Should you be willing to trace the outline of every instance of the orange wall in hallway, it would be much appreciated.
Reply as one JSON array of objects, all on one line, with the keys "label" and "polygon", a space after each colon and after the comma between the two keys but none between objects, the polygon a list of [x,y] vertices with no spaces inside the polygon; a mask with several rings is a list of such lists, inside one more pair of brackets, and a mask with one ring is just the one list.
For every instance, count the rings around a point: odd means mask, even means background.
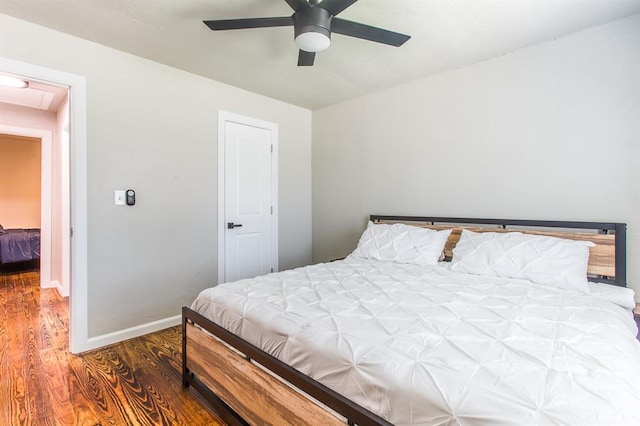
[{"label": "orange wall in hallway", "polygon": [[41,206],[40,202],[41,196],[41,139],[0,134],[0,223],[5,229],[14,228],[40,228]]}]

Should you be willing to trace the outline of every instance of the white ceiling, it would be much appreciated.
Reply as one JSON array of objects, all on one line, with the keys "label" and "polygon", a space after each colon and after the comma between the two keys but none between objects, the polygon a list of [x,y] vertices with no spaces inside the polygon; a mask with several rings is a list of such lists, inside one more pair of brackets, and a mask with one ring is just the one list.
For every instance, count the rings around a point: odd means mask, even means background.
[{"label": "white ceiling", "polygon": [[343,12],[339,17],[411,35],[412,39],[398,48],[333,34],[331,48],[317,54],[314,67],[297,67],[297,50],[293,41],[293,27],[287,27],[211,32],[201,20],[291,15],[292,9],[282,0],[1,0],[0,12],[90,40],[264,95],[312,109],[318,108],[410,81],[495,57],[523,47],[550,40],[589,27],[601,24],[640,12],[640,0],[361,0]]}]

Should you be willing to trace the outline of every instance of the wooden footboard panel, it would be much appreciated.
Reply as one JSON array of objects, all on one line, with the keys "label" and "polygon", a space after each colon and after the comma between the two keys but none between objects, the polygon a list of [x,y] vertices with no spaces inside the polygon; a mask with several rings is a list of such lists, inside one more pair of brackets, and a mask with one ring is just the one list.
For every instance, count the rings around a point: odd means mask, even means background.
[{"label": "wooden footboard panel", "polygon": [[[198,390],[203,385],[247,423],[254,425],[344,425],[349,418],[349,424],[368,425],[391,425],[388,422],[301,373],[188,308],[183,307],[183,380],[185,386],[193,385]],[[327,406],[330,410],[318,404],[316,400]],[[342,415],[346,419],[340,419],[336,414]],[[265,371],[261,366],[269,370],[272,374]],[[260,364],[256,366],[251,359]]]},{"label": "wooden footboard panel", "polygon": [[192,324],[187,324],[187,343],[188,351],[187,368],[246,421],[251,424],[272,424],[277,425],[292,424],[343,425],[344,423],[328,412],[282,382],[248,361],[238,353],[231,350],[220,342]]}]

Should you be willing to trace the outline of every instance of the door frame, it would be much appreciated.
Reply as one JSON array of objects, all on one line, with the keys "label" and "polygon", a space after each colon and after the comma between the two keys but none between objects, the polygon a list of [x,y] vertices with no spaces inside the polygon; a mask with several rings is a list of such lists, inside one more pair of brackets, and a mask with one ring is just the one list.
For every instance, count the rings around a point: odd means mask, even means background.
[{"label": "door frame", "polygon": [[88,289],[87,250],[87,97],[86,77],[6,58],[0,56],[0,71],[20,76],[32,80],[69,87],[69,165],[70,185],[69,189],[70,201],[69,235],[70,247],[69,253],[65,253],[70,263],[70,309],[69,351],[75,354],[91,349],[88,339]]},{"label": "door frame", "polygon": [[[10,135],[37,138],[41,140],[41,157],[40,161],[41,179],[40,187],[41,191],[40,200],[40,210],[41,214],[40,229],[40,288],[47,288],[56,287],[62,295],[62,291],[60,283],[51,283],[51,260],[52,256],[51,247],[51,222],[52,210],[51,212],[52,200],[51,178],[52,172],[52,141],[53,143],[52,131],[41,129],[8,125],[0,123],[0,133]],[[63,258],[63,263],[69,260]]]},{"label": "door frame", "polygon": [[245,116],[220,110],[218,114],[218,219],[217,223],[218,235],[218,284],[225,282],[226,270],[225,272],[226,249],[225,232],[226,234],[225,221],[225,146],[226,142],[225,129],[226,122],[231,122],[263,129],[271,131],[272,141],[271,170],[271,188],[273,212],[271,216],[272,235],[271,248],[271,267],[275,273],[278,269],[278,201],[278,124]]}]

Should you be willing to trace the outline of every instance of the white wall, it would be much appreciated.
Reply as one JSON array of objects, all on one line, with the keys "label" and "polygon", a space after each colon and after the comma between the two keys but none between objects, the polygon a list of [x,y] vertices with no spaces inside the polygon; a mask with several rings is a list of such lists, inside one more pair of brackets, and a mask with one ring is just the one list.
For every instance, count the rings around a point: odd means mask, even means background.
[{"label": "white wall", "polygon": [[355,246],[369,214],[408,214],[442,216],[608,221],[628,222],[628,283],[640,293],[640,14],[626,19],[584,31],[491,60],[313,112],[313,261],[322,261],[349,253]]},{"label": "white wall", "polygon": [[[217,214],[217,115],[219,109],[279,123],[279,155],[280,267],[288,268],[308,263],[311,259],[311,111],[229,86],[4,15],[0,15],[0,56],[83,76],[87,78],[88,258],[89,337],[94,337],[178,315],[181,306],[190,304],[198,292],[216,282]],[[113,206],[113,190],[136,189],[137,201],[134,207]]]}]

